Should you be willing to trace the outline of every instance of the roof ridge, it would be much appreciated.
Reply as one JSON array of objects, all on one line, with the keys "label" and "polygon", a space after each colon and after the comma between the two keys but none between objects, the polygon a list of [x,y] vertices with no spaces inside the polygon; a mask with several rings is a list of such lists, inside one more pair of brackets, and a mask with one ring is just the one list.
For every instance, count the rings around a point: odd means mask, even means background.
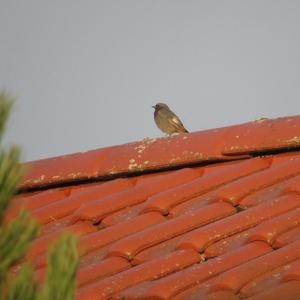
[{"label": "roof ridge", "polygon": [[243,124],[171,136],[159,138],[146,138],[140,141],[78,153],[24,163],[28,172],[19,187],[22,190],[42,189],[55,186],[61,186],[98,180],[105,180],[118,177],[131,176],[181,168],[187,166],[229,161],[274,153],[292,151],[300,147],[300,115],[296,116],[273,119],[261,119]]}]

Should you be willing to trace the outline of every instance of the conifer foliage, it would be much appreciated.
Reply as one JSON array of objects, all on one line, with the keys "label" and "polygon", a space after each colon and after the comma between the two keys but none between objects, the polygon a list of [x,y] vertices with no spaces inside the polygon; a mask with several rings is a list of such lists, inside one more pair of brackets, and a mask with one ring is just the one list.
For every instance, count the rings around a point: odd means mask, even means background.
[{"label": "conifer foliage", "polygon": [[[48,267],[44,285],[38,288],[34,275],[33,266],[29,263],[22,263],[19,271],[15,275],[11,271],[11,267],[20,261],[24,256],[31,242],[38,235],[38,223],[31,219],[26,211],[21,211],[19,215],[15,219],[8,223],[4,222],[3,218],[13,196],[17,191],[17,186],[21,178],[24,171],[20,162],[20,149],[14,145],[7,150],[0,146],[0,300],[70,300],[74,299],[75,291],[75,277],[79,259],[77,251],[77,241],[75,237],[69,234],[64,234],[58,242],[50,249],[48,257]],[[0,92],[0,142],[1,142],[14,101],[14,100],[7,92]]]}]

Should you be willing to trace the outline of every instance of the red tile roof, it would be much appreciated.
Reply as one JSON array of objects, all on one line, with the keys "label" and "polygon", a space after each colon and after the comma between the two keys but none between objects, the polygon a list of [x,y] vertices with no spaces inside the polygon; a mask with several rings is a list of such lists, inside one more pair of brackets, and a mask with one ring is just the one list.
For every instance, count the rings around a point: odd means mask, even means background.
[{"label": "red tile roof", "polygon": [[40,236],[33,242],[26,259],[33,261],[39,280],[43,278],[46,261],[45,251],[50,244],[57,239],[61,232],[66,230],[80,236],[79,249],[82,254],[77,280],[78,288],[77,299],[87,300],[102,299],[296,299],[300,298],[300,116],[269,120],[263,119],[240,125],[156,139],[145,139],[139,142],[27,163],[28,174],[20,186],[20,194],[14,200],[6,216],[7,220],[13,218],[22,207],[26,207],[42,226]]}]

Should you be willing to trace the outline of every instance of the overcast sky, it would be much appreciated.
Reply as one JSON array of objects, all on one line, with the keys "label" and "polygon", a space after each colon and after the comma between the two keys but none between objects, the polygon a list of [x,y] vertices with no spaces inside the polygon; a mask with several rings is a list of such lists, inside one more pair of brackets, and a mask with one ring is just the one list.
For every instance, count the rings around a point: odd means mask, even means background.
[{"label": "overcast sky", "polygon": [[24,148],[24,160],[31,160],[130,142],[148,137],[157,137],[162,135],[153,122],[153,105],[157,102],[166,102],[179,115],[187,129],[195,131],[241,123],[263,117],[275,117],[300,114],[300,1],[284,0],[234,0],[220,1],[214,0],[158,0],[81,0],[49,1],[35,0],[0,0],[0,86],[13,93],[18,99],[10,124],[5,143],[18,143]]}]

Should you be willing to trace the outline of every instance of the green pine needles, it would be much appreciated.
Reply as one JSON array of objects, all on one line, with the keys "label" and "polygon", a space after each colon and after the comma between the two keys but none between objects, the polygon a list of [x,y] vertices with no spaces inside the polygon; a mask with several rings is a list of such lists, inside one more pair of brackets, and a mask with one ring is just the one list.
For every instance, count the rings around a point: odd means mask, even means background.
[{"label": "green pine needles", "polygon": [[[77,249],[77,239],[72,235],[65,233],[57,243],[51,247],[48,256],[47,272],[45,282],[43,286],[39,287],[36,282],[32,265],[29,263],[23,263],[16,275],[11,272],[11,267],[20,261],[24,256],[31,242],[38,235],[38,223],[31,219],[26,211],[22,211],[14,220],[9,223],[3,222],[3,217],[17,188],[23,173],[23,169],[20,163],[20,149],[14,145],[10,149],[6,150],[0,147],[0,300],[72,300],[75,296],[75,278],[79,260]],[[0,92],[0,139],[2,139],[11,110],[14,102],[14,98],[6,92]]]}]

